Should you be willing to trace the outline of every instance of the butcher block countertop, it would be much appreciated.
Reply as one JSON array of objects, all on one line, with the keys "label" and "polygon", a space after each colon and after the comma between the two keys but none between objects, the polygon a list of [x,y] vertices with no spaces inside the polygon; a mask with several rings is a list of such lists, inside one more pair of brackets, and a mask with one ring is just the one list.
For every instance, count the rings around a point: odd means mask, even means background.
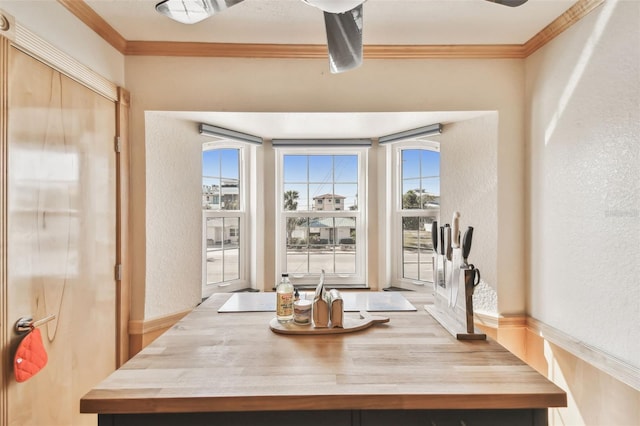
[{"label": "butcher block countertop", "polygon": [[431,300],[428,294],[402,292],[417,311],[375,312],[391,320],[354,333],[326,335],[283,335],[272,332],[268,326],[274,312],[217,313],[230,294],[218,294],[210,298],[84,396],[81,401],[81,412],[105,414],[307,410],[484,409],[535,409],[566,406],[566,393],[494,341],[458,341],[427,313],[422,306]]}]

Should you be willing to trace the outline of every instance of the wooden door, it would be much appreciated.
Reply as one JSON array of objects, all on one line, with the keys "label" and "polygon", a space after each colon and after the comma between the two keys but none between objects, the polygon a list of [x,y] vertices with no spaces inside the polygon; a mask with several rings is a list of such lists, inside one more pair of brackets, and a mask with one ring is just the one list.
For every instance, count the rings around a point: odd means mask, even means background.
[{"label": "wooden door", "polygon": [[[93,386],[114,370],[116,361],[116,297],[114,276],[116,233],[115,159],[114,142],[116,116],[114,103],[11,46],[8,53],[6,184],[6,323],[1,326],[11,328],[19,317],[32,316],[35,320],[54,314],[56,318],[40,328],[49,359],[45,369],[26,382],[18,383],[11,379],[13,371],[6,375],[6,418],[9,425],[67,425],[96,424],[96,416],[79,414],[79,399]],[[10,329],[12,350],[20,339]]]}]

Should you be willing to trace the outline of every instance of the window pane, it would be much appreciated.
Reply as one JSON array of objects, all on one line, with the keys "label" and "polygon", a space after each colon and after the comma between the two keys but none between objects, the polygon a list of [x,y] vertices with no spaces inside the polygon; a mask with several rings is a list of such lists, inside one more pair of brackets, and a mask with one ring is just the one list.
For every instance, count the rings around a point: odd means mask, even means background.
[{"label": "window pane", "polygon": [[286,271],[289,273],[308,273],[308,252],[309,254],[308,239],[309,232],[308,223],[308,218],[298,217],[290,217],[286,219],[286,226],[287,238],[286,243],[287,247],[286,252]]},{"label": "window pane", "polygon": [[425,281],[432,281],[432,257],[433,247],[431,239],[431,224],[434,219],[433,217],[422,216],[420,217],[404,217],[402,222],[403,226],[403,243],[402,252],[403,278]]},{"label": "window pane", "polygon": [[310,236],[309,265],[309,273],[320,273],[323,269],[329,273],[335,273],[334,262],[334,256],[335,246],[333,241],[335,237],[335,230],[333,222],[334,218],[311,218],[309,225]]},{"label": "window pane", "polygon": [[307,184],[285,184],[284,186],[283,209],[286,211],[304,211],[309,210],[307,190]]},{"label": "window pane", "polygon": [[203,174],[203,209],[208,210],[240,210],[240,153],[239,149],[215,149],[213,150],[203,151],[203,162],[202,166]]},{"label": "window pane", "polygon": [[206,236],[207,282],[209,284],[232,280],[240,278],[239,259],[239,255],[240,221],[239,217],[229,218],[213,217],[206,220]]},{"label": "window pane", "polygon": [[286,270],[290,273],[318,273],[323,269],[328,273],[356,273],[356,218],[297,218],[287,218],[287,263]]},{"label": "window pane", "polygon": [[411,150],[402,150],[402,178],[403,180],[411,178],[419,178],[421,174],[421,169],[420,165],[421,159],[421,154],[422,150],[409,149]]},{"label": "window pane", "polygon": [[335,184],[334,206],[336,210],[357,210],[357,184]]},{"label": "window pane", "polygon": [[358,179],[358,159],[356,155],[336,155],[334,158],[334,168],[335,182],[346,183],[357,183]]},{"label": "window pane", "polygon": [[418,248],[419,242],[419,217],[404,217],[402,220],[403,236],[402,240],[403,266],[403,277],[405,278],[419,280],[419,252]]},{"label": "window pane", "polygon": [[230,179],[223,179],[222,184],[220,189],[221,193],[221,200],[219,209],[224,210],[240,210],[239,199],[239,181],[237,180],[234,181]]},{"label": "window pane", "polygon": [[440,153],[431,150],[409,149],[402,151],[402,205],[402,209],[417,209],[438,208],[439,204],[440,187],[439,174],[439,167]]},{"label": "window pane", "polygon": [[309,159],[309,182],[321,183],[328,182],[333,182],[333,156],[321,155],[313,155],[308,157]]},{"label": "window pane", "polygon": [[220,177],[220,150],[209,150],[207,151],[203,151],[203,176],[216,177]]},{"label": "window pane", "polygon": [[440,181],[438,176],[433,178],[422,178],[422,202],[423,208],[433,208],[439,206],[439,201]]},{"label": "window pane", "polygon": [[219,179],[215,178],[211,178],[203,177],[202,201],[202,205],[203,209],[208,210],[217,210],[221,207],[219,206],[220,200],[220,184]]},{"label": "window pane", "polygon": [[228,179],[232,181],[239,181],[239,149],[220,149],[220,163],[221,175],[223,179]]},{"label": "window pane", "polygon": [[411,179],[403,182],[403,188],[402,209],[421,209],[421,198],[420,179]]},{"label": "window pane", "polygon": [[336,218],[336,228],[338,245],[336,250],[335,263],[336,273],[356,273],[356,221],[352,218]]},{"label": "window pane", "polygon": [[309,184],[309,190],[311,199],[313,207],[312,210],[334,210],[333,203],[333,186],[330,182],[325,184]]},{"label": "window pane", "polygon": [[308,156],[304,155],[285,155],[284,158],[284,171],[283,171],[285,183],[302,182],[307,182],[308,178],[307,173],[307,164]]},{"label": "window pane", "polygon": [[421,177],[439,177],[440,173],[440,153],[436,151],[426,150],[420,150],[421,166]]},{"label": "window pane", "polygon": [[432,278],[432,247],[430,230],[432,218],[428,217],[403,217],[403,277],[409,279],[428,281]]},{"label": "window pane", "polygon": [[222,242],[223,218],[207,218],[206,223],[206,244],[207,276],[207,283],[217,283],[223,281],[223,261]]},{"label": "window pane", "polygon": [[[319,210],[326,211],[352,209],[356,209],[357,201],[358,155],[284,155],[284,193],[294,190],[298,192],[298,198],[295,210],[302,211]],[[295,204],[285,198],[283,208],[290,211]]]},{"label": "window pane", "polygon": [[240,220],[238,216],[234,218],[224,218],[225,231],[224,250],[224,281],[239,279],[240,277],[239,260]]}]

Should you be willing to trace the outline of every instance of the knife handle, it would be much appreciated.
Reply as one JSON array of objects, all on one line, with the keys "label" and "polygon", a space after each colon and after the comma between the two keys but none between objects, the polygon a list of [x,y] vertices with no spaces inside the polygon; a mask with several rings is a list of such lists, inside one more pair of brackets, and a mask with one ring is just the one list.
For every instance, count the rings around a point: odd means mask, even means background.
[{"label": "knife handle", "polygon": [[473,227],[469,226],[465,232],[464,235],[462,243],[462,254],[464,262],[467,263],[467,259],[469,255],[471,247],[473,234]]},{"label": "knife handle", "polygon": [[445,251],[445,230],[444,226],[441,226],[440,229],[440,253],[441,255],[445,255],[446,254]]},{"label": "knife handle", "polygon": [[460,242],[459,223],[460,213],[456,211],[456,212],[453,213],[452,224],[452,247],[455,248],[459,248],[460,246]]},{"label": "knife handle", "polygon": [[447,260],[451,260],[452,256],[451,235],[451,228],[449,224],[445,224],[445,253]]},{"label": "knife handle", "polygon": [[438,250],[438,225],[437,221],[433,221],[432,224],[431,233],[433,249],[436,254],[438,253],[437,248]]}]

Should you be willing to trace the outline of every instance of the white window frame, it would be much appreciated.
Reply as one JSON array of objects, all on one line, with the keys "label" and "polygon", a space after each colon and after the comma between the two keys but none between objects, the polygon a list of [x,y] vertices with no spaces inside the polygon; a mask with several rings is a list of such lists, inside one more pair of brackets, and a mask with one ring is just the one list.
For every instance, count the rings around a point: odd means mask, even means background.
[{"label": "white window frame", "polygon": [[[276,210],[276,283],[282,273],[289,273],[286,269],[286,218],[291,217],[356,217],[356,269],[354,274],[345,274],[325,273],[325,284],[335,288],[367,288],[367,240],[367,176],[368,148],[336,147],[329,148],[294,147],[276,148],[276,198],[275,202]],[[358,159],[358,210],[327,210],[291,211],[284,211],[284,155],[356,155]],[[300,274],[290,273],[289,278],[295,286],[314,286],[318,284],[320,273]]]},{"label": "white window frame", "polygon": [[[403,193],[402,182],[402,151],[414,149],[419,150],[431,150],[436,152],[440,152],[440,146],[439,142],[431,141],[418,141],[412,140],[401,142],[393,143],[391,147],[392,153],[392,168],[391,175],[392,181],[391,188],[392,206],[391,211],[392,219],[391,224],[392,228],[390,233],[391,239],[391,285],[397,287],[410,290],[421,291],[432,291],[433,287],[433,281],[431,277],[427,280],[419,280],[403,278],[403,242],[402,219],[405,217],[411,217],[420,216],[424,217],[431,216],[433,211],[418,209],[402,209],[402,202]],[[438,211],[437,219],[440,224],[439,211]]]},{"label": "white window frame", "polygon": [[[206,298],[215,293],[235,291],[251,287],[250,270],[251,263],[250,252],[251,230],[249,212],[249,202],[251,194],[249,180],[249,169],[248,165],[251,157],[251,148],[244,143],[238,142],[216,142],[203,145],[203,151],[223,149],[237,149],[239,153],[239,175],[240,179],[239,186],[239,210],[202,210],[202,297]],[[212,283],[207,283],[207,249],[206,226],[207,218],[215,218],[213,217],[239,218],[240,229],[239,246],[239,279]]]}]

